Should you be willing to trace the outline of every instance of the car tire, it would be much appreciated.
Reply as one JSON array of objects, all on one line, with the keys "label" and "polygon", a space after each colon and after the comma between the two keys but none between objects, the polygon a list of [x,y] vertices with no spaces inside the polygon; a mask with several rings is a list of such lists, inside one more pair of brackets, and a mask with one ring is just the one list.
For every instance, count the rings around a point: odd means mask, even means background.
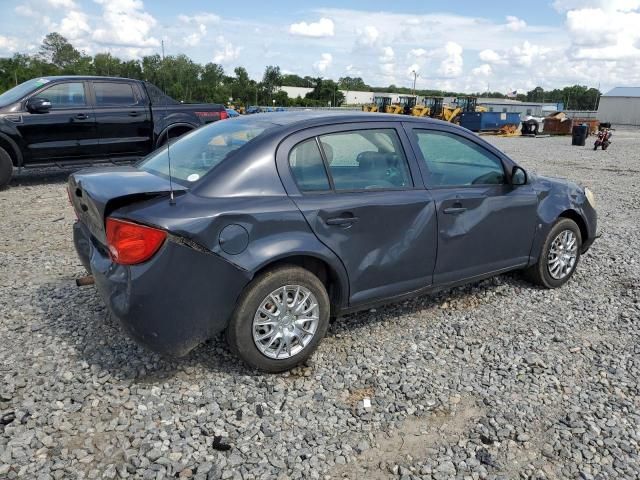
[{"label": "car tire", "polygon": [[[247,286],[239,299],[226,332],[226,338],[231,350],[246,363],[255,368],[272,373],[286,371],[304,362],[314,351],[326,333],[329,324],[330,310],[330,301],[325,287],[318,277],[307,270],[296,266],[282,266],[266,272],[258,276]],[[283,298],[287,298],[287,304],[284,308]],[[311,308],[315,303],[318,308]]]},{"label": "car tire", "polygon": [[13,171],[13,163],[9,154],[2,148],[0,148],[0,188],[4,187],[8,184],[12,177]]},{"label": "car tire", "polygon": [[[573,220],[566,218],[559,218],[549,232],[542,247],[538,262],[525,270],[525,277],[533,283],[549,289],[561,287],[572,277],[579,263],[582,245],[582,239],[579,227]],[[565,252],[560,254],[557,252]]]}]

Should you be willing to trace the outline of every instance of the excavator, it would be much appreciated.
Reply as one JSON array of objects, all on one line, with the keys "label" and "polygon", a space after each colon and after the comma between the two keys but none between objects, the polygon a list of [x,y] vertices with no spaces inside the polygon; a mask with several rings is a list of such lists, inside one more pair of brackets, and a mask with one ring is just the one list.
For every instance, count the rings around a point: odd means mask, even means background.
[{"label": "excavator", "polygon": [[383,96],[374,96],[373,103],[363,105],[362,110],[366,112],[386,112],[386,110],[391,104],[391,97]]}]

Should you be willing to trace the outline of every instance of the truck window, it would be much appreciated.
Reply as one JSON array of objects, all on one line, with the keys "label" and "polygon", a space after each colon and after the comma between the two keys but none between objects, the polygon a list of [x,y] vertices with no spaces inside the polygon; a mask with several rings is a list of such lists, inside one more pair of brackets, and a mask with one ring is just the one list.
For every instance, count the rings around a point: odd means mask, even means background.
[{"label": "truck window", "polygon": [[125,106],[138,104],[131,84],[127,83],[113,82],[93,82],[94,90],[96,98],[96,106]]},{"label": "truck window", "polygon": [[81,106],[86,106],[86,101],[85,97],[84,86],[82,82],[69,82],[56,84],[46,89],[38,94],[38,97],[47,98],[52,104],[52,109],[65,108],[71,108]]}]

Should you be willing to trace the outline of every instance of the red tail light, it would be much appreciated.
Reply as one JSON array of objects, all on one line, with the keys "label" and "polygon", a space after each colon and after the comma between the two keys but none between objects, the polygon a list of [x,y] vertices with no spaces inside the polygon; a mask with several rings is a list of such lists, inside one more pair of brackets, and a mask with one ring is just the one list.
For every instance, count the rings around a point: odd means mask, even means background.
[{"label": "red tail light", "polygon": [[106,223],[106,236],[109,251],[114,262],[119,264],[130,265],[141,263],[146,261],[152,257],[158,250],[166,239],[166,232],[162,230],[112,218],[107,218]]},{"label": "red tail light", "polygon": [[220,112],[220,120],[229,118],[229,116],[226,110],[224,110]]}]

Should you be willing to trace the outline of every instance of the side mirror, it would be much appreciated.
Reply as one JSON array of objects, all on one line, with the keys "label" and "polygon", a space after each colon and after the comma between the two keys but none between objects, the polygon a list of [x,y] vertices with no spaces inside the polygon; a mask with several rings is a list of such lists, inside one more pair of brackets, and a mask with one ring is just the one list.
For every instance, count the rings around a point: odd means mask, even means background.
[{"label": "side mirror", "polygon": [[525,185],[528,179],[526,171],[522,168],[518,166],[514,166],[512,170],[511,177],[511,184],[514,186]]},{"label": "side mirror", "polygon": [[32,97],[27,101],[26,106],[27,110],[32,113],[48,113],[51,108],[52,104],[48,99],[40,97]]}]

